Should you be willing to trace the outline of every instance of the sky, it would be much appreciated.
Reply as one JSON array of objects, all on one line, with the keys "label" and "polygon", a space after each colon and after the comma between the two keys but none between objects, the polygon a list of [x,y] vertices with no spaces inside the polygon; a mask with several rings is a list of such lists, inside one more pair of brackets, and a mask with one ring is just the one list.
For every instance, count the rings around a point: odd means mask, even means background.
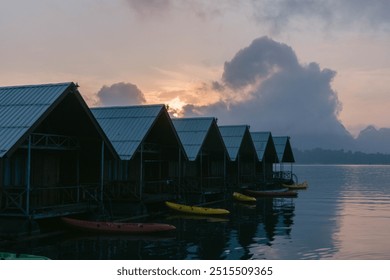
[{"label": "sky", "polygon": [[324,132],[339,137],[357,136],[359,131],[372,124],[377,128],[390,127],[390,81],[390,1],[384,0],[365,1],[361,0],[245,0],[241,1],[225,0],[208,1],[204,0],[66,0],[0,0],[0,86],[49,83],[73,81],[80,85],[79,89],[89,106],[105,106],[166,103],[174,116],[216,116],[221,124],[249,124],[252,130],[270,131],[278,135],[286,134],[317,135],[319,140]]}]

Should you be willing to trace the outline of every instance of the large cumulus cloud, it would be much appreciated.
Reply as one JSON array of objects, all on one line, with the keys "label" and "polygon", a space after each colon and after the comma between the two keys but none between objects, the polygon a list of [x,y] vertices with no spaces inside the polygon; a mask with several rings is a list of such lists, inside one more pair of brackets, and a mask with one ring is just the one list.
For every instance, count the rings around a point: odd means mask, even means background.
[{"label": "large cumulus cloud", "polygon": [[218,117],[220,124],[249,124],[252,131],[271,131],[276,135],[289,135],[297,139],[297,145],[304,148],[321,147],[335,148],[351,146],[352,137],[339,120],[338,115],[342,107],[336,92],[332,89],[331,84],[336,72],[329,69],[322,69],[316,62],[305,65],[300,64],[296,55],[292,48],[267,37],[262,37],[255,40],[247,47],[241,50],[229,61],[225,63],[221,81],[216,83],[221,95],[220,101],[206,106],[187,105],[184,109],[185,116],[212,115]]}]

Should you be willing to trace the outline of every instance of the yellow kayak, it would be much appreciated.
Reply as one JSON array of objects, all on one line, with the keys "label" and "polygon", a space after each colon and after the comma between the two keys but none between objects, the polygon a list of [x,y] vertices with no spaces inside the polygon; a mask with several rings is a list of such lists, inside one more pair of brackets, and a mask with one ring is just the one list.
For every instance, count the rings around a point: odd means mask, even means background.
[{"label": "yellow kayak", "polygon": [[233,193],[233,198],[239,201],[246,202],[256,202],[256,198],[251,196],[249,196],[236,192]]},{"label": "yellow kayak", "polygon": [[193,214],[206,215],[222,215],[231,213],[228,210],[219,208],[211,208],[192,206],[184,205],[170,202],[166,201],[165,203],[169,208],[180,212]]},{"label": "yellow kayak", "polygon": [[309,182],[305,181],[302,183],[298,184],[286,185],[288,184],[283,184],[283,186],[289,189],[304,189],[308,188],[308,183]]}]

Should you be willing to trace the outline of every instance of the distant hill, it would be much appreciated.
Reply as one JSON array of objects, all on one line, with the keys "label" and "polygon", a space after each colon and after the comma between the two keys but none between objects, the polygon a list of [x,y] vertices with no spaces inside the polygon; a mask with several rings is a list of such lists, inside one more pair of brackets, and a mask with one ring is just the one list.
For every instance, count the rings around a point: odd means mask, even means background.
[{"label": "distant hill", "polygon": [[296,163],[299,164],[390,164],[390,154],[372,153],[355,152],[342,150],[331,150],[319,148],[304,151],[294,148],[293,151]]},{"label": "distant hill", "polygon": [[292,146],[296,148],[301,150],[305,150],[319,148],[333,150],[337,150],[341,149],[354,151],[358,149],[356,149],[356,142],[354,138],[348,133],[333,134],[329,133],[325,129],[322,133],[304,134],[292,133],[288,136],[291,136],[291,142]]},{"label": "distant hill", "polygon": [[377,129],[373,126],[369,126],[361,131],[355,141],[356,145],[356,150],[358,150],[367,153],[376,153],[380,152],[381,153],[390,154],[390,128],[383,128]]},{"label": "distant hill", "polygon": [[[323,150],[340,152],[341,151],[350,151],[354,152],[356,157],[360,152],[366,154],[390,154],[390,128],[382,128],[378,129],[371,125],[359,132],[358,138],[354,138],[346,130],[336,134],[332,134],[326,131],[326,130],[321,133],[305,134],[291,134],[291,142],[293,147],[301,151],[313,151],[318,148]],[[370,156],[371,159],[374,156]]]}]

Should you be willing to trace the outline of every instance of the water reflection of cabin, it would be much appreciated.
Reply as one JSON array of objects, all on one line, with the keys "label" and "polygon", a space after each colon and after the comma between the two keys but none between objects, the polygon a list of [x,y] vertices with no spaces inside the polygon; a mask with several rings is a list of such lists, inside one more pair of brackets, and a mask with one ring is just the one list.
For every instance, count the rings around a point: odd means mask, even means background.
[{"label": "water reflection of cabin", "polygon": [[259,182],[267,182],[272,181],[273,177],[273,164],[278,162],[277,154],[275,148],[271,132],[251,132],[252,139],[257,153],[258,159],[256,171],[256,174]]},{"label": "water reflection of cabin", "polygon": [[0,87],[0,215],[36,219],[87,211],[93,202],[98,202],[102,200],[103,187],[102,166],[104,158],[114,158],[116,153],[79,93],[76,85],[72,83],[53,84],[26,86]]},{"label": "water reflection of cabin", "polygon": [[167,111],[165,105],[141,105],[137,106],[94,108],[90,109],[107,135],[119,156],[121,160],[106,161],[105,168],[106,179],[109,187],[111,199],[134,199],[139,200],[162,199],[163,195],[177,194],[181,176],[181,161],[186,159],[180,142]]},{"label": "water reflection of cabin", "polygon": [[232,125],[230,126],[219,126],[220,131],[230,158],[230,160],[227,165],[227,181],[232,182],[237,186],[243,184],[254,183],[256,174],[257,155],[251,135],[249,131],[249,126],[245,125]]},{"label": "water reflection of cabin", "polygon": [[[293,164],[295,161],[290,141],[290,137],[286,136],[281,136],[275,137],[274,135],[273,139],[275,146],[276,151],[278,158],[278,163],[276,169],[274,173],[274,177],[279,180],[290,182],[293,181],[297,182],[297,178],[295,176],[293,172]],[[289,165],[290,168],[286,168],[285,164]]]},{"label": "water reflection of cabin", "polygon": [[183,188],[188,192],[200,193],[213,192],[220,192],[225,190],[226,184],[226,164],[229,159],[226,149],[215,118],[209,117],[201,118],[184,118],[172,119],[174,125],[187,156],[188,160],[184,163],[183,170]]}]

